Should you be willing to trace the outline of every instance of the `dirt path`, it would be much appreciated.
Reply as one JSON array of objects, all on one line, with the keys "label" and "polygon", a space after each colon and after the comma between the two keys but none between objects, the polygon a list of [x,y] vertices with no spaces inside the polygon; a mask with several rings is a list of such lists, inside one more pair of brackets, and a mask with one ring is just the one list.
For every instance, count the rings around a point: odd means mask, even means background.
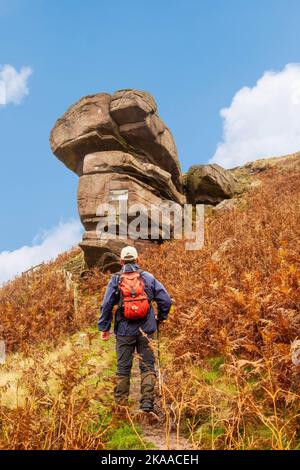
[{"label": "dirt path", "polygon": [[[150,417],[148,418],[147,414],[143,414],[138,421],[143,433],[143,437],[145,441],[154,444],[153,449],[164,450],[192,450],[193,448],[189,442],[182,436],[177,434],[176,428],[172,422],[168,424],[163,417],[159,420],[154,419]],[[140,383],[140,374],[137,362],[135,358],[133,367],[130,394],[130,398],[134,400],[134,402],[130,408],[131,415],[139,417]],[[158,396],[155,401],[159,408],[161,408],[160,400]]]}]

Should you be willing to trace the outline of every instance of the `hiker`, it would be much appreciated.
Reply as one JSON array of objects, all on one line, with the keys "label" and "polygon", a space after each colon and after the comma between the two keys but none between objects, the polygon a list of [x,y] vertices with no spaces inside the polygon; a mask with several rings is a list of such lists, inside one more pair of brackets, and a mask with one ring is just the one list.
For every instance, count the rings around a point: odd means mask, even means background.
[{"label": "hiker", "polygon": [[[116,382],[114,394],[116,404],[127,406],[130,384],[130,377],[134,351],[138,353],[141,376],[141,394],[140,407],[142,411],[149,412],[153,411],[154,403],[154,390],[156,379],[154,351],[150,343],[153,338],[160,322],[167,320],[169,311],[171,307],[171,299],[165,288],[152,274],[141,270],[138,264],[138,254],[136,249],[130,245],[121,250],[121,262],[122,268],[120,272],[113,275],[108,285],[101,307],[101,312],[97,328],[102,332],[101,336],[103,340],[109,339],[114,306],[118,304],[114,324],[114,332],[116,336],[117,365]],[[152,301],[156,301],[157,309],[157,320],[155,316]]]}]

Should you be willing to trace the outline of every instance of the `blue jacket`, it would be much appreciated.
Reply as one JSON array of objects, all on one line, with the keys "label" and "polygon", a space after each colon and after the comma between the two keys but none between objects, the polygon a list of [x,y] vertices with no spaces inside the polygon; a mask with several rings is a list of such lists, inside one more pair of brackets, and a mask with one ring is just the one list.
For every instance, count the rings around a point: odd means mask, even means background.
[{"label": "blue jacket", "polygon": [[[143,271],[141,273],[145,286],[145,291],[148,297],[150,305],[147,317],[140,320],[128,320],[123,317],[122,312],[122,308],[118,307],[115,318],[114,327],[114,331],[116,335],[125,336],[132,336],[140,334],[140,328],[147,334],[151,334],[155,332],[157,327],[154,311],[151,301],[155,301],[157,305],[159,321],[166,320],[171,306],[171,298],[163,285],[150,273]],[[100,317],[98,323],[98,329],[101,331],[109,331],[110,329],[113,315],[112,310],[114,306],[119,304],[120,296],[118,287],[119,275],[115,273],[112,277],[107,287],[103,301],[100,310]],[[127,271],[134,271],[141,268],[136,264],[127,264],[121,269]]]}]

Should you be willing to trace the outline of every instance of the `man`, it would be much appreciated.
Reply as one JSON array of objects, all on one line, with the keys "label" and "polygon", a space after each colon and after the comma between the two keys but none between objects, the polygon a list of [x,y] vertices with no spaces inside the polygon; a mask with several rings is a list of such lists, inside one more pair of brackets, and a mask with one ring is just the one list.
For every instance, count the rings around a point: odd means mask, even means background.
[{"label": "man", "polygon": [[[140,407],[142,411],[152,412],[154,404],[154,388],[156,379],[154,354],[150,342],[156,332],[158,323],[167,319],[171,304],[171,299],[165,288],[152,274],[140,270],[138,263],[138,253],[134,247],[128,246],[121,250],[121,260],[122,268],[120,272],[112,276],[107,288],[101,308],[101,313],[98,323],[98,328],[102,333],[102,340],[108,340],[113,315],[112,311],[114,306],[118,304],[114,324],[114,330],[116,337],[117,365],[116,383],[114,393],[116,403],[120,405],[127,405],[130,385],[130,377],[134,352],[138,353],[141,376],[141,394]],[[158,312],[156,321],[152,301],[156,302]],[[128,292],[125,285],[131,285]]]}]

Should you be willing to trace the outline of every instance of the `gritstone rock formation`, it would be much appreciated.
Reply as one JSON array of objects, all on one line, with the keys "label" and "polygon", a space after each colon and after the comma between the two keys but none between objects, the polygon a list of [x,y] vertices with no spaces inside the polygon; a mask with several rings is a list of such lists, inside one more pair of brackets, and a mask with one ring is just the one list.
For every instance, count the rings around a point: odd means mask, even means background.
[{"label": "gritstone rock formation", "polygon": [[235,187],[235,182],[234,177],[231,172],[216,164],[212,164],[208,165],[195,165],[190,168],[186,176],[185,183],[186,187],[187,201],[194,204],[201,203],[215,205],[226,199],[230,198],[234,195]]},{"label": "gritstone rock formation", "polygon": [[[135,90],[120,90],[113,94],[101,93],[84,97],[68,109],[62,117],[58,119],[51,132],[50,143],[53,152],[65,165],[79,176],[78,193],[78,209],[85,231],[81,244],[88,267],[97,265],[104,271],[115,271],[119,268],[118,259],[121,248],[128,244],[135,244],[140,251],[150,242],[143,239],[133,241],[128,238],[104,239],[99,237],[97,231],[98,224],[105,219],[105,214],[100,213],[98,209],[102,203],[114,206],[118,215],[120,201],[127,201],[128,207],[138,203],[149,209],[151,205],[159,206],[163,203],[177,203],[181,205],[187,202],[195,204],[200,203],[214,205],[233,196],[235,188],[235,180],[231,172],[224,169],[217,164],[192,166],[186,176],[183,190],[181,172],[176,147],[171,133],[157,113],[157,106],[152,96],[147,92]],[[158,240],[165,229],[160,224]],[[120,230],[121,222],[116,222],[116,233]],[[132,219],[131,214],[128,214],[127,223]]]},{"label": "gritstone rock formation", "polygon": [[[128,204],[142,203],[147,206],[151,204],[158,205],[166,200],[183,204],[186,198],[183,194],[181,172],[176,147],[171,133],[157,113],[157,106],[152,96],[146,92],[134,90],[121,90],[111,95],[104,93],[84,97],[72,106],[67,111],[56,123],[51,132],[50,143],[53,152],[65,165],[79,176],[78,197],[78,207],[81,220],[86,230],[81,244],[88,267],[97,264],[104,270],[115,271],[118,267],[118,256],[121,248],[128,243],[133,244],[131,240],[102,240],[97,237],[96,230],[100,217],[97,213],[97,206],[104,203],[113,203],[123,198],[128,199]],[[135,241],[141,250],[146,242]]]}]

